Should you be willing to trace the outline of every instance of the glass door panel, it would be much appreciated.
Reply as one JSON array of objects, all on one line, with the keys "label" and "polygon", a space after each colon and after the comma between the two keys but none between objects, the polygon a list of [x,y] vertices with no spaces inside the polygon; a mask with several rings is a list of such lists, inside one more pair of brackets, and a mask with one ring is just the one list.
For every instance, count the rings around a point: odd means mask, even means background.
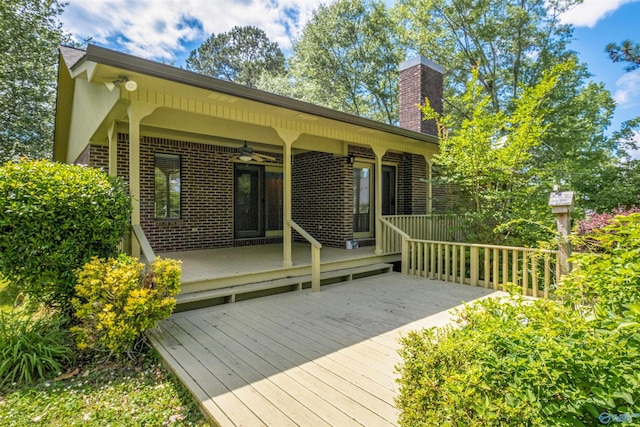
[{"label": "glass door panel", "polygon": [[382,215],[396,215],[396,167],[389,165],[382,165]]},{"label": "glass door panel", "polygon": [[263,216],[263,171],[261,166],[236,164],[234,176],[234,210],[235,238],[243,238],[260,237],[264,235]]},{"label": "glass door panel", "polygon": [[373,169],[372,165],[356,163],[353,169],[353,192],[354,196],[353,211],[353,225],[354,237],[358,238],[369,237],[373,236],[372,224],[373,210]]}]

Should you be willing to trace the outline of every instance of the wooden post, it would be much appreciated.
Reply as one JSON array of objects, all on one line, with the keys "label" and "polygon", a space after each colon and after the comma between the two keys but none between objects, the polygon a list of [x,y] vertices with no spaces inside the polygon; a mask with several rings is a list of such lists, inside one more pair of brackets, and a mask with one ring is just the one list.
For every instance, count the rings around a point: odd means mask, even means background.
[{"label": "wooden post", "polygon": [[277,133],[283,142],[283,262],[282,264],[285,269],[293,266],[292,255],[292,229],[289,221],[292,220],[292,145],[299,138],[300,132],[280,128],[276,128]]},{"label": "wooden post", "polygon": [[402,252],[401,257],[402,273],[404,274],[408,274],[409,270],[409,243],[407,238],[403,236],[402,239]]},{"label": "wooden post", "polygon": [[557,223],[557,230],[560,238],[559,245],[559,252],[560,272],[561,276],[570,273],[570,267],[568,259],[571,255],[571,247],[568,238],[570,227],[570,214],[568,213],[560,213],[556,215]]},{"label": "wooden post", "polygon": [[550,196],[549,206],[552,206],[552,213],[556,214],[557,229],[559,237],[559,254],[560,276],[570,273],[570,266],[567,259],[571,256],[571,249],[568,237],[570,230],[570,213],[573,209],[574,201],[574,192],[560,192],[556,186]]},{"label": "wooden post", "polygon": [[321,290],[320,289],[320,248],[312,244],[312,291],[316,292]]},{"label": "wooden post", "polygon": [[479,248],[475,245],[470,247],[470,281],[472,286],[478,286],[479,282]]},{"label": "wooden post", "polygon": [[[131,221],[132,226],[139,225],[141,217],[140,198],[140,125],[143,118],[151,114],[157,107],[156,105],[133,102],[128,107],[127,114],[129,118],[129,188],[132,206]],[[135,257],[140,257],[140,243],[135,236],[135,233],[131,233],[131,255]]]}]

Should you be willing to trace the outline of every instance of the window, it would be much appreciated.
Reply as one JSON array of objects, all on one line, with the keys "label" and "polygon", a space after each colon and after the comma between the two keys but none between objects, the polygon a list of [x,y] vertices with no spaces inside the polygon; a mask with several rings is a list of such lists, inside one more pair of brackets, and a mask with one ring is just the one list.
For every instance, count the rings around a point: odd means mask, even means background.
[{"label": "window", "polygon": [[165,154],[156,153],[154,161],[155,169],[155,197],[154,201],[155,207],[155,218],[160,219],[179,219],[181,215],[181,163],[179,155]]}]

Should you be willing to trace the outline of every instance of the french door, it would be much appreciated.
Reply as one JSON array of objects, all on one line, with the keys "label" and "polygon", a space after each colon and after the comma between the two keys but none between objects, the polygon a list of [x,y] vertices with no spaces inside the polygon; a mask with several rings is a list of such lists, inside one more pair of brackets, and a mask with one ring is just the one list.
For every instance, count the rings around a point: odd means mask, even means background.
[{"label": "french door", "polygon": [[[355,162],[353,170],[353,192],[354,196],[353,207],[353,230],[355,238],[368,238],[374,236],[375,224],[375,195],[374,164]],[[396,215],[396,167],[391,165],[382,165],[382,215]]]},{"label": "french door", "polygon": [[283,178],[282,169],[278,167],[266,166],[251,164],[236,163],[234,169],[234,235],[236,239],[250,238],[282,235],[283,213]]}]

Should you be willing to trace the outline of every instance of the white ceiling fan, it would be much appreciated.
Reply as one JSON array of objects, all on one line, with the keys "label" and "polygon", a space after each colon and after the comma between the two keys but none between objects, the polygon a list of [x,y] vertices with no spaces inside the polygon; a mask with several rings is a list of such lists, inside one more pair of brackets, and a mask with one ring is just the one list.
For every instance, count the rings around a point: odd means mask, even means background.
[{"label": "white ceiling fan", "polygon": [[244,146],[239,149],[237,153],[234,157],[244,162],[255,161],[260,162],[264,162],[265,160],[276,161],[276,158],[268,155],[255,153],[253,149],[247,145],[247,143],[245,140]]}]

